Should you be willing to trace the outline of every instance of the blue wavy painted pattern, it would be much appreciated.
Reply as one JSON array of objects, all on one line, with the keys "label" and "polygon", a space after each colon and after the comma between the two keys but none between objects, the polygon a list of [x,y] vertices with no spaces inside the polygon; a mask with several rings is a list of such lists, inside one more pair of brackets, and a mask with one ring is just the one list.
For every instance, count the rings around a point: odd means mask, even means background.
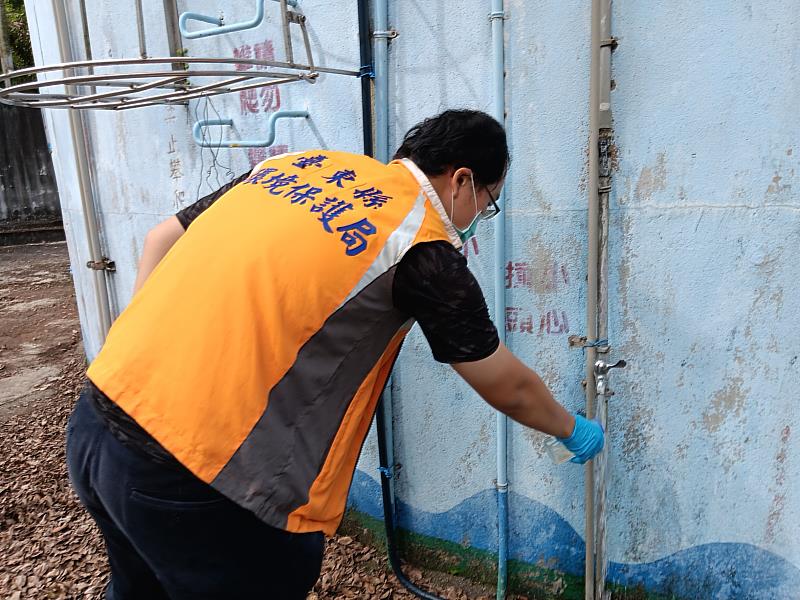
[{"label": "blue wavy painted pattern", "polygon": [[[609,567],[609,581],[629,587],[641,586],[648,591],[689,600],[800,600],[800,569],[778,555],[749,544],[737,543],[712,543],[685,549],[658,560],[646,563],[611,563]],[[555,511],[543,504],[512,492],[509,499],[510,544],[509,553],[510,558],[579,576],[583,575],[584,545],[582,537]],[[485,490],[463,501],[456,506],[442,513],[426,513],[399,500],[397,509],[400,526],[424,535],[492,552],[496,551],[497,543],[495,494],[493,490]],[[382,520],[382,504],[379,484],[363,472],[356,471],[350,493],[349,503],[352,508]]]}]

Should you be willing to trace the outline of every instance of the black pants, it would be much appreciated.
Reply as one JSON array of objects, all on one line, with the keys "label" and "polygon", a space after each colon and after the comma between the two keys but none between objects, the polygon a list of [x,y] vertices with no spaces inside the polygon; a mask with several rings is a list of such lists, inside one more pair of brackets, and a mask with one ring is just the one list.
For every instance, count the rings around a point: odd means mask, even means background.
[{"label": "black pants", "polygon": [[164,465],[118,441],[83,393],[78,402],[67,427],[67,461],[70,479],[81,501],[97,523],[105,540],[111,571],[107,595],[109,600],[210,599],[304,599],[319,576],[324,546],[323,533],[294,534],[268,526],[178,465]]}]

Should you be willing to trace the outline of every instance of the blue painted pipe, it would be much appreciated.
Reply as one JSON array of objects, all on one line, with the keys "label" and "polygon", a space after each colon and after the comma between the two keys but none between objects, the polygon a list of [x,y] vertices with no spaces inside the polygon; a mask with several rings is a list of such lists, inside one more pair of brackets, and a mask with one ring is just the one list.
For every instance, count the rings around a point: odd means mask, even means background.
[{"label": "blue painted pipe", "polygon": [[[389,121],[388,76],[388,37],[375,37],[374,50],[375,101],[376,139],[376,159],[387,164],[390,160],[389,151]],[[388,30],[388,0],[376,0],[374,7],[375,15],[374,27],[375,31],[384,32]]]},{"label": "blue painted pipe", "polygon": [[[497,431],[497,446],[496,451],[497,473],[496,483],[498,512],[498,572],[496,594],[497,600],[503,600],[507,593],[508,527],[507,441],[508,419],[505,414],[498,411],[496,415]],[[501,124],[505,125],[504,56],[504,21],[505,17],[503,0],[491,0],[491,11],[490,15],[492,52],[493,115]],[[494,248],[494,311],[498,332],[501,342],[505,343],[505,316],[506,310],[505,287],[505,277],[506,237],[504,211],[493,221],[495,225]],[[499,204],[504,207],[506,192],[502,191],[498,200]]]},{"label": "blue painted pipe", "polygon": [[[181,35],[185,38],[190,39],[195,39],[219,35],[254,28],[261,24],[264,18],[265,9],[264,6],[266,0],[256,0],[256,15],[250,20],[223,26],[221,18],[193,12],[185,12],[180,15],[179,20],[179,27]],[[216,27],[208,28],[195,31],[189,31],[186,26],[189,20],[217,25]],[[291,6],[296,6],[296,0],[287,0],[287,4]]]},{"label": "blue painted pipe", "polygon": [[281,110],[271,114],[268,121],[268,137],[263,140],[251,140],[221,141],[217,142],[205,139],[202,133],[203,127],[216,126],[233,126],[233,119],[217,119],[201,120],[196,122],[193,127],[192,133],[194,141],[200,146],[206,148],[235,148],[266,147],[270,146],[274,143],[276,135],[276,123],[278,119],[285,118],[308,118],[310,114],[306,111]]},{"label": "blue painted pipe", "polygon": [[[419,588],[404,575],[397,545],[395,514],[394,489],[392,478],[395,462],[393,453],[392,406],[392,378],[390,374],[376,411],[376,425],[379,453],[382,497],[388,556],[390,565],[395,575],[402,585],[417,597],[426,600],[443,600],[437,596]],[[388,38],[384,35],[374,35],[374,63],[373,68],[375,87],[375,139],[376,159],[385,163],[389,163],[389,110],[388,87]],[[374,0],[374,32],[384,32],[388,31],[388,0]],[[368,13],[367,0],[359,0],[360,8],[359,15],[365,19]],[[372,124],[364,119],[365,137],[367,137],[366,129],[371,130]]]}]

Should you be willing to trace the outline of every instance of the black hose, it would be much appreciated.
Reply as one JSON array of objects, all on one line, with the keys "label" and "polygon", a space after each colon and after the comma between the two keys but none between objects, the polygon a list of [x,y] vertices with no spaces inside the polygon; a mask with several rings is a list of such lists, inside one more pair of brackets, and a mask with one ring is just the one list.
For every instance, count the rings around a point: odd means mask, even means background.
[{"label": "black hose", "polygon": [[392,467],[388,463],[388,451],[386,439],[384,397],[380,398],[376,414],[376,424],[378,444],[384,518],[388,555],[390,564],[397,578],[409,591],[417,596],[426,600],[442,600],[441,598],[419,588],[408,579],[403,572],[397,550],[394,522],[394,508],[391,495],[390,480],[393,472]]},{"label": "black hose", "polygon": [[360,72],[362,103],[362,118],[364,154],[373,158],[374,154],[372,112],[372,87],[371,82],[374,75],[373,55],[370,31],[369,0],[358,0],[359,41],[361,66]]}]

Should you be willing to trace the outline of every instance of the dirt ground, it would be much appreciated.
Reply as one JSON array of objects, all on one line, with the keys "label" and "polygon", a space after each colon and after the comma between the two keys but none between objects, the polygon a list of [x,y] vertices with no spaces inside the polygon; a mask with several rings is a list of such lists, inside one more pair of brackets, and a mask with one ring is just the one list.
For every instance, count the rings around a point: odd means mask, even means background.
[{"label": "dirt ground", "polygon": [[73,286],[66,254],[66,244],[62,243],[0,247],[0,422],[19,412],[26,412],[38,402],[52,397],[67,374],[66,366],[81,354],[80,335]]},{"label": "dirt ground", "polygon": [[[73,287],[64,242],[0,248],[0,599],[102,599],[108,573],[102,541],[91,519],[81,508],[69,487],[64,460],[63,434],[67,418],[80,388],[85,368]],[[328,541],[323,572],[309,600],[350,598],[413,599],[392,575],[383,552],[348,537],[336,536]],[[457,578],[406,567],[414,583],[446,599],[486,599],[494,597],[494,591]]]}]

